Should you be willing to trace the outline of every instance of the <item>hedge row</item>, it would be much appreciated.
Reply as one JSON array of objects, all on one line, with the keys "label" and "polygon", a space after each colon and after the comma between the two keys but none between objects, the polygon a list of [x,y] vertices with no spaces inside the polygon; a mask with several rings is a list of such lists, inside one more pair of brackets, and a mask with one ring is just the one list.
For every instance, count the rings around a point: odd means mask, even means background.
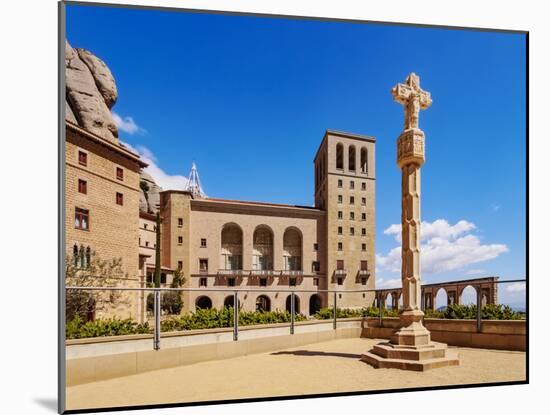
[{"label": "hedge row", "polygon": [[[66,339],[72,339],[137,334],[152,333],[153,329],[148,323],[141,324],[131,319],[125,319],[111,318],[85,322],[78,316],[66,323]],[[220,310],[214,309],[199,309],[193,313],[188,313],[175,317],[170,317],[161,321],[161,331],[178,331],[199,329],[233,327],[233,308],[224,308]],[[290,322],[292,316],[286,311],[239,311],[239,325],[241,326]],[[462,319],[476,319],[476,305],[458,305],[449,305],[444,311],[425,310],[425,318]],[[508,305],[485,305],[482,309],[482,319],[501,320],[517,320],[526,318],[524,314],[513,311]],[[343,309],[337,308],[337,318],[362,317],[379,317],[379,309],[375,307],[370,307],[359,309]],[[312,318],[320,320],[333,319],[333,308],[322,308]],[[383,317],[398,317],[398,310],[382,309]],[[303,314],[295,314],[295,321],[303,321],[307,319]]]},{"label": "hedge row", "polygon": [[[368,308],[354,309],[345,309],[337,308],[336,310],[337,318],[364,317],[378,317],[380,312],[379,308],[375,307],[366,307]],[[322,320],[329,319],[333,318],[333,308],[323,308],[316,313],[313,318]],[[382,312],[384,317],[398,317],[398,311],[396,310],[382,308]]]},{"label": "hedge row", "polygon": [[[477,306],[473,304],[471,305],[465,305],[453,304],[446,307],[443,311],[427,310],[425,312],[425,317],[428,318],[456,319],[477,319]],[[514,311],[510,306],[499,304],[487,304],[481,308],[481,318],[485,320],[518,320],[525,319],[525,315],[526,314]]]},{"label": "hedge row", "polygon": [[[66,338],[71,339],[136,334],[152,333],[153,329],[148,323],[140,324],[131,319],[108,318],[85,322],[78,315],[66,324]],[[224,308],[220,310],[214,309],[198,309],[193,313],[189,313],[174,317],[170,317],[161,321],[161,331],[178,331],[200,329],[233,327],[233,308]],[[290,322],[292,316],[286,311],[260,311],[256,312],[243,311],[239,312],[239,325],[242,326],[263,324],[284,323]],[[307,319],[303,314],[295,314],[295,321],[302,321]]]}]

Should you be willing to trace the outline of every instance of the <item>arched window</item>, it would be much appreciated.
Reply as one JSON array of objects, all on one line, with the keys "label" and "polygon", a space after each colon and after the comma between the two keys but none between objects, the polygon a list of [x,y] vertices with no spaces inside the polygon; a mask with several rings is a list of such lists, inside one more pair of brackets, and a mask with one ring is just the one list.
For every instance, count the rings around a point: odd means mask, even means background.
[{"label": "arched window", "polygon": [[[300,299],[296,294],[294,297],[294,310],[296,314],[299,314],[300,312]],[[286,311],[291,312],[291,299],[292,295],[288,295],[286,299],[286,305],[285,303],[286,309]]]},{"label": "arched window", "polygon": [[284,269],[288,271],[298,271],[302,270],[302,238],[301,234],[297,229],[293,228],[289,228],[284,232],[283,241],[283,249]]},{"label": "arched window", "polygon": [[393,295],[391,292],[386,295],[384,302],[385,308],[390,310],[393,309]]},{"label": "arched window", "polygon": [[343,154],[344,152],[343,145],[342,143],[338,143],[336,147],[336,168],[339,169],[343,169],[343,164],[344,166],[343,159]]},{"label": "arched window", "polygon": [[447,293],[445,289],[444,288],[440,288],[436,293],[435,302],[435,309],[438,311],[443,311],[447,306],[449,301]]},{"label": "arched window", "polygon": [[356,152],[355,145],[354,147],[353,145],[349,147],[348,152],[348,166],[350,171],[355,171],[356,169]]},{"label": "arched window", "polygon": [[243,234],[241,229],[238,225],[231,223],[225,225],[222,230],[221,237],[221,269],[226,270],[242,270],[242,246]]},{"label": "arched window", "polygon": [[211,299],[207,296],[202,296],[197,298],[195,303],[197,309],[211,309],[212,307],[212,303]]},{"label": "arched window", "polygon": [[321,309],[322,301],[320,295],[316,294],[312,294],[310,298],[309,303],[309,315],[312,316]]},{"label": "arched window", "polygon": [[86,248],[85,259],[85,263],[84,268],[86,268],[90,267],[91,255],[91,250],[89,246]]},{"label": "arched window", "polygon": [[[230,308],[234,306],[234,296],[232,295],[228,295],[230,296],[226,296],[224,300],[224,307],[226,308]],[[240,300],[239,299],[238,302],[238,306],[240,310],[241,304]]]},{"label": "arched window", "polygon": [[270,311],[271,309],[271,303],[269,298],[265,295],[261,295],[257,297],[256,302],[256,311]]},{"label": "arched window", "polygon": [[273,270],[273,233],[270,228],[265,225],[260,225],[255,229],[253,236],[253,262],[252,264],[253,270]]},{"label": "arched window", "polygon": [[78,247],[76,243],[75,243],[73,247],[73,261],[74,267],[78,267]]},{"label": "arched window", "polygon": [[459,304],[467,305],[476,304],[477,304],[477,292],[475,288],[470,285],[469,285],[463,289],[459,298]]},{"label": "arched window", "polygon": [[362,149],[361,147],[360,158],[361,168],[361,172],[365,174],[368,174],[368,152],[366,148],[364,146]]},{"label": "arched window", "polygon": [[78,262],[78,267],[81,268],[85,268],[85,249],[83,245],[81,245],[79,249]]}]

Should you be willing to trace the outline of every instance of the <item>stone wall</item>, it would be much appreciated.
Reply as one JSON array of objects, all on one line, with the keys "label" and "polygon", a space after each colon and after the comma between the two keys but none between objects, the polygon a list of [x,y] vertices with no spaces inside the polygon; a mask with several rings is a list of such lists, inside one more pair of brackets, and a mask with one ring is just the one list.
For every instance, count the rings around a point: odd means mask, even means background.
[{"label": "stone wall", "polygon": [[121,336],[106,338],[71,340],[67,341],[66,352],[66,385],[70,386],[166,368],[191,364],[206,361],[223,359],[273,351],[341,338],[357,338],[361,331],[361,319],[347,319],[340,322],[337,330],[333,330],[331,321],[297,322],[294,335],[290,335],[288,324],[279,324],[260,326],[248,326],[239,329],[239,341],[232,341],[232,328],[196,330],[185,332],[162,333],[160,350],[156,351],[152,350],[152,335]]},{"label": "stone wall", "polygon": [[[477,333],[477,320],[469,320],[424,319],[424,325],[430,332],[433,341],[446,343],[453,346],[471,347],[493,349],[526,351],[527,337],[525,320],[482,320],[481,331]],[[394,330],[400,327],[399,318],[384,318],[381,327],[378,318],[368,318],[362,332],[362,337],[389,339]]]},{"label": "stone wall", "polygon": [[[117,150],[118,144],[103,145],[101,138],[95,137],[80,129],[69,125],[66,131],[66,152],[65,156],[66,172],[65,188],[66,202],[65,226],[66,230],[66,256],[71,259],[74,245],[89,247],[102,260],[110,260],[121,257],[123,274],[117,286],[139,287],[138,253],[139,205],[139,172],[140,166],[137,158],[126,157],[123,149]],[[119,317],[138,317],[137,294],[128,292],[125,296],[131,305],[122,305],[111,312]],[[89,211],[89,225],[87,230],[77,229],[75,225],[75,208],[85,209]],[[78,156],[79,150],[87,153],[87,167],[78,163]],[[85,195],[78,191],[78,179],[87,181],[87,191]],[[121,167],[124,172],[123,180],[116,179],[116,167]],[[123,206],[116,204],[116,193],[123,193]]]}]

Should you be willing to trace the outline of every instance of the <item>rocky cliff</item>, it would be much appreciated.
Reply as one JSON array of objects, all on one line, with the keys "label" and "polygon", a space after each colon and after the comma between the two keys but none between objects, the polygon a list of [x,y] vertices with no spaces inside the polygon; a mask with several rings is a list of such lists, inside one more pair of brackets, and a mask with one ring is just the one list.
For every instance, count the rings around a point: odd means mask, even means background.
[{"label": "rocky cliff", "polygon": [[113,75],[105,63],[86,49],[72,48],[66,41],[65,53],[66,75],[66,119],[80,126],[93,133],[112,141],[118,142],[118,131],[110,110],[117,100],[118,93]]},{"label": "rocky cliff", "polygon": [[160,202],[160,193],[163,189],[156,184],[152,176],[146,172],[142,171],[140,177],[140,186],[141,190],[140,199],[140,211],[151,213],[156,213]]},{"label": "rocky cliff", "polygon": [[[118,95],[116,84],[113,76],[107,65],[100,59],[85,49],[73,48],[66,41],[65,53],[66,75],[66,119],[97,135],[118,143],[118,131],[110,110],[116,102]],[[163,190],[155,182],[152,176],[142,171],[140,175],[140,210],[149,213],[156,213],[160,198],[159,192]]]}]

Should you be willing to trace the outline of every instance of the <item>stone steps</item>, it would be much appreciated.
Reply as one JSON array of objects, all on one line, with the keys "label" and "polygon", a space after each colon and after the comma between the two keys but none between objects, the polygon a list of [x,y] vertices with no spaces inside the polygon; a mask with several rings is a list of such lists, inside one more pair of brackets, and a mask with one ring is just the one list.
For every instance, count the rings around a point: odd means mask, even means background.
[{"label": "stone steps", "polygon": [[418,361],[427,359],[444,358],[448,347],[444,344],[431,342],[428,345],[416,347],[399,346],[388,342],[389,343],[382,343],[375,345],[370,352],[386,359],[401,359]]},{"label": "stone steps", "polygon": [[436,357],[419,360],[409,360],[401,358],[386,358],[370,351],[361,356],[361,360],[377,368],[390,368],[406,370],[420,371],[424,371],[437,368],[451,366],[459,366],[458,352],[444,349],[444,357]]}]

